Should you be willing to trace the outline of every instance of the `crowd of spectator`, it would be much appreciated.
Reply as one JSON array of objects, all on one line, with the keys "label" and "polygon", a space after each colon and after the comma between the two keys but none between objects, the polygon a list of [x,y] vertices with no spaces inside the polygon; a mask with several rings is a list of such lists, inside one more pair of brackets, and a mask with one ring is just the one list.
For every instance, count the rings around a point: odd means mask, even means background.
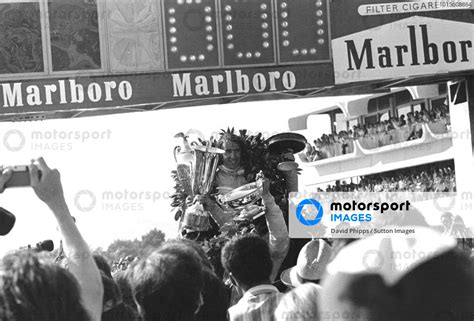
[{"label": "crowd of spectator", "polygon": [[353,153],[355,146],[353,141],[358,140],[362,148],[368,149],[372,149],[389,145],[418,139],[423,136],[423,124],[426,124],[434,134],[443,134],[450,131],[450,115],[446,106],[439,106],[427,111],[425,108],[420,111],[410,112],[406,116],[392,117],[387,120],[374,123],[360,124],[354,126],[348,131],[341,131],[336,134],[324,134],[319,138],[313,141],[313,145],[307,144],[303,157],[303,161],[310,162],[342,155]]},{"label": "crowd of spectator", "polygon": [[[221,264],[226,274],[218,275],[201,247],[193,241],[180,239],[169,240],[143,259],[127,258],[115,272],[103,257],[91,253],[69,212],[63,193],[59,172],[51,168],[40,158],[30,165],[31,184],[35,193],[50,209],[58,224],[64,247],[64,262],[55,262],[46,256],[26,250],[8,254],[0,260],[0,320],[21,321],[222,321],[358,320],[363,321],[439,320],[473,321],[474,274],[473,263],[466,253],[459,251],[455,240],[451,235],[455,219],[445,214],[443,221],[446,231],[441,233],[425,225],[420,226],[412,238],[395,238],[381,234],[362,239],[309,240],[301,250],[294,266],[280,270],[282,254],[288,253],[289,237],[281,212],[275,210],[268,222],[270,232],[266,237],[251,233],[234,237],[222,249]],[[0,168],[0,194],[13,173],[10,168]],[[266,200],[267,206],[275,206],[268,193]],[[275,228],[282,229],[275,238]]]},{"label": "crowd of spectator", "polygon": [[[456,192],[455,170],[452,162],[444,162],[440,163],[424,165],[403,169],[360,177],[358,183],[342,181],[338,181],[334,184],[326,186],[325,192],[401,192],[405,191],[414,192]],[[318,191],[323,193],[323,189],[319,188]]]}]

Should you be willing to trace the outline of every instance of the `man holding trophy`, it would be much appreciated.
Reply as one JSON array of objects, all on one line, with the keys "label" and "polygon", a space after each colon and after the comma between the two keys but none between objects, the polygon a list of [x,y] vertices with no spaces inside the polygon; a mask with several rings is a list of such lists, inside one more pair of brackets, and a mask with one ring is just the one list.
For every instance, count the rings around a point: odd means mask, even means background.
[{"label": "man holding trophy", "polygon": [[[227,227],[235,226],[238,222],[245,219],[251,220],[264,214],[269,234],[262,237],[268,239],[273,265],[271,280],[274,281],[281,265],[287,254],[289,246],[289,237],[282,211],[276,203],[269,190],[270,184],[269,180],[261,175],[257,175],[256,182],[249,182],[245,176],[245,171],[242,165],[243,145],[240,137],[231,133],[224,133],[217,143],[217,147],[195,146],[195,163],[191,165],[190,176],[194,176],[193,185],[199,185],[198,179],[208,183],[214,181],[214,191],[217,190],[215,201],[210,195],[211,189],[203,190],[198,198],[194,192],[193,204],[185,209],[181,227],[204,231],[206,223],[195,223],[205,221],[205,217],[211,217],[219,229],[223,230]],[[205,165],[209,170],[203,170],[208,175],[199,177],[199,166],[200,150],[205,150],[213,156],[202,156],[210,163]],[[263,206],[254,205],[261,199]],[[217,166],[217,161],[221,156],[221,164]],[[178,176],[180,165],[178,161]]]}]

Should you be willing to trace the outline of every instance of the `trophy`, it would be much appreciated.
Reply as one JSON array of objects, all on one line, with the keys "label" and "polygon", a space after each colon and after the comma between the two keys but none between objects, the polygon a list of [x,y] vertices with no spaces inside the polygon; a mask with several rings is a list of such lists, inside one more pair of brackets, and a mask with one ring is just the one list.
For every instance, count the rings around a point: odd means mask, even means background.
[{"label": "trophy", "polygon": [[187,142],[186,137],[182,135],[184,142],[184,150],[179,147],[175,148],[175,158],[178,164],[178,178],[187,196],[187,205],[190,205],[185,209],[182,223],[182,227],[189,230],[198,232],[207,231],[210,227],[209,219],[210,215],[204,208],[201,201],[202,197],[209,194],[212,190],[220,155],[224,154],[224,150],[211,147],[209,142],[206,146],[196,145],[192,147]]},{"label": "trophy", "polygon": [[243,221],[247,220],[251,221],[265,214],[265,208],[255,204],[261,200],[263,190],[259,180],[264,178],[261,171],[257,176],[257,181],[244,185],[229,192],[223,195],[221,195],[219,199],[220,203],[230,208],[240,214],[234,217],[234,221]]},{"label": "trophy", "polygon": [[278,169],[283,172],[291,171],[297,169],[298,165],[294,160],[294,155],[304,150],[307,142],[305,137],[299,134],[295,133],[281,133],[270,137],[267,140],[267,142],[270,154],[276,155],[279,159]]}]

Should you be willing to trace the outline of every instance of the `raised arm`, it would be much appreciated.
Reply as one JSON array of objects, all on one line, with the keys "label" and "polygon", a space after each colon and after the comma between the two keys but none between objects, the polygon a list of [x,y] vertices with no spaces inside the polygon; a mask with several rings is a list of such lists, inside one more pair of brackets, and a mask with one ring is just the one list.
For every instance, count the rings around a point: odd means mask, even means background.
[{"label": "raised arm", "polygon": [[[89,313],[93,321],[100,321],[102,312],[103,288],[100,274],[87,244],[81,235],[72,217],[66,204],[60,179],[60,174],[58,170],[49,168],[43,158],[39,158],[29,166],[30,172],[31,184],[37,196],[51,209],[57,220],[62,237],[64,249],[68,262],[69,270],[76,278],[80,286],[83,305]],[[39,171],[41,171],[41,177],[39,177]]]},{"label": "raised arm", "polygon": [[273,267],[271,277],[272,282],[276,279],[279,269],[287,254],[289,249],[290,241],[288,232],[284,218],[281,210],[274,200],[274,198],[269,191],[269,183],[268,179],[263,179],[263,194],[262,199],[266,209],[266,216],[265,214],[268,230],[269,230],[268,237],[270,252],[273,263]]}]

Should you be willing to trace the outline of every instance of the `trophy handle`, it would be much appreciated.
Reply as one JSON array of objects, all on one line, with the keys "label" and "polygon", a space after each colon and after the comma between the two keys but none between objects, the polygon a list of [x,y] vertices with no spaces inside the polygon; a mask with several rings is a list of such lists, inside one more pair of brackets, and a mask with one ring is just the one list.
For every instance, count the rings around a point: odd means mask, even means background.
[{"label": "trophy handle", "polygon": [[179,146],[175,146],[174,150],[173,154],[174,152],[174,157],[176,162],[178,162],[177,156],[181,151],[181,147]]}]

